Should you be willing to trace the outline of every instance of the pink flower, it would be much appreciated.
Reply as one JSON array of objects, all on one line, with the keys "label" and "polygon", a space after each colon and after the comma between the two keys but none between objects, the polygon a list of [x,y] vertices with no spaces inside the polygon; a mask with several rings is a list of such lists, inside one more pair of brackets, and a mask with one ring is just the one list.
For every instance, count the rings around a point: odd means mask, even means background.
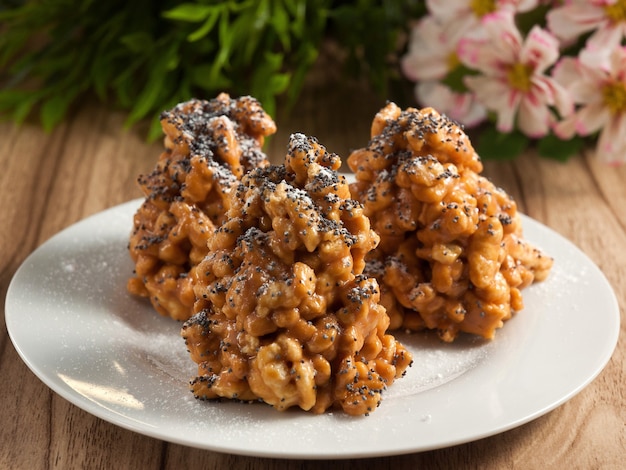
[{"label": "pink flower", "polygon": [[457,122],[469,127],[476,126],[485,120],[487,116],[486,109],[477,101],[472,93],[463,93],[455,92],[445,85],[436,81],[426,81],[418,83],[416,87],[416,96],[419,102],[424,106],[430,106]]},{"label": "pink flower", "polygon": [[566,86],[575,101],[579,106],[576,112],[557,124],[554,129],[556,135],[563,139],[568,139],[575,135],[588,136],[600,131],[596,152],[598,159],[611,163],[626,163],[626,49],[617,46],[600,67],[597,62],[589,63],[584,60],[588,55],[581,54],[578,59],[568,57],[561,60],[553,72],[554,77]]},{"label": "pink flower", "polygon": [[502,132],[512,132],[517,116],[517,126],[525,134],[534,138],[546,135],[556,118],[550,107],[555,107],[562,116],[570,114],[573,109],[572,100],[564,88],[555,80],[545,75],[545,71],[559,58],[558,41],[546,31],[536,26],[532,28],[525,41],[515,25],[513,15],[507,12],[500,12],[484,17],[483,22],[488,38],[483,40],[469,39],[462,39],[459,44],[458,53],[460,60],[469,67],[481,71],[481,75],[465,76],[465,83],[475,94],[478,100],[497,114],[497,129]]},{"label": "pink flower", "polygon": [[453,31],[477,31],[480,27],[481,21],[484,16],[500,11],[521,12],[529,11],[535,8],[538,4],[540,0],[426,0],[428,11],[436,18],[443,23],[447,25],[448,30]]},{"label": "pink flower", "polygon": [[472,94],[456,92],[438,82],[460,65],[456,52],[456,48],[463,32],[458,30],[453,34],[447,34],[444,26],[432,16],[426,16],[412,30],[407,54],[401,59],[401,66],[404,74],[410,79],[418,83],[415,89],[415,95],[420,105],[433,107],[460,123],[470,127],[478,124],[486,118],[486,112],[483,106],[477,103]]},{"label": "pink flower", "polygon": [[453,34],[447,34],[441,22],[432,16],[425,16],[411,31],[407,54],[401,59],[401,66],[404,73],[408,78],[414,81],[442,79],[459,64],[456,52],[456,47],[463,32],[458,30]]},{"label": "pink flower", "polygon": [[588,40],[588,44],[598,49],[607,49],[619,44],[626,34],[626,2],[622,0],[572,0],[563,6],[552,9],[547,15],[548,26],[551,32],[565,41],[573,41],[583,34],[589,32],[594,32]]}]

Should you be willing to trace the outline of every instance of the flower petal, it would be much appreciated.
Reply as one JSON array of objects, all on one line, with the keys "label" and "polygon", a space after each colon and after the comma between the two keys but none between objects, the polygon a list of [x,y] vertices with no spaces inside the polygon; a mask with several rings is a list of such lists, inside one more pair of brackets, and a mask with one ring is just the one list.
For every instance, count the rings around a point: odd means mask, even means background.
[{"label": "flower petal", "polygon": [[582,79],[572,83],[569,89],[571,96],[575,103],[580,104],[590,104],[599,103],[603,101],[601,90],[602,90],[602,82],[598,81],[594,82]]},{"label": "flower petal", "polygon": [[507,62],[503,62],[502,58],[496,50],[491,46],[492,42],[491,40],[464,38],[459,41],[457,48],[457,55],[460,61],[468,67],[482,72],[488,75],[501,75],[503,72],[503,65]]},{"label": "flower petal", "polygon": [[587,44],[591,47],[601,51],[611,50],[615,47],[621,45],[621,42],[624,36],[622,29],[619,24],[608,24],[598,29],[588,38]]},{"label": "flower petal", "polygon": [[584,33],[594,30],[603,24],[607,20],[604,11],[601,7],[585,3],[573,4],[555,8],[548,12],[546,16],[549,29],[558,37],[566,41],[573,40],[577,38]]},{"label": "flower petal", "polygon": [[618,80],[624,82],[626,77],[626,48],[622,47],[615,47],[609,56],[609,69],[611,72],[611,76]]},{"label": "flower petal", "polygon": [[559,56],[559,47],[558,40],[548,32],[537,26],[534,26],[529,33],[522,47],[519,58],[520,62],[524,64],[531,65],[536,73],[541,73],[546,70],[549,66],[555,63]]},{"label": "flower petal", "polygon": [[466,16],[471,12],[467,2],[451,0],[426,0],[426,3],[428,11],[437,18],[444,20],[454,18],[460,16],[459,14],[463,14]]},{"label": "flower petal", "polygon": [[596,70],[599,72],[609,69],[610,67],[609,63],[610,59],[611,48],[600,48],[588,42],[584,48],[579,53],[578,60],[586,67],[592,70]]},{"label": "flower petal", "polygon": [[[538,0],[518,0],[512,3],[516,3],[515,7],[516,11],[523,12],[529,11],[532,10],[538,6],[539,2]],[[510,1],[508,2],[504,2],[500,1],[499,4],[504,3],[511,3]]]},{"label": "flower petal", "polygon": [[418,103],[423,107],[433,107],[443,114],[450,107],[451,99],[451,90],[437,81],[432,80],[430,81],[422,81],[417,84],[415,88],[415,93]]},{"label": "flower petal", "polygon": [[445,58],[434,55],[428,56],[421,56],[413,54],[414,55],[406,55],[402,58],[400,63],[402,71],[406,77],[413,81],[440,79],[444,78],[449,71],[448,63]]},{"label": "flower petal", "polygon": [[604,127],[608,126],[611,121],[611,115],[608,109],[607,109],[600,104],[593,104],[581,108],[576,114],[575,126],[577,134],[584,136],[592,134]]},{"label": "flower petal", "polygon": [[450,71],[450,56],[456,53],[456,45],[459,39],[447,33],[440,22],[432,16],[426,16],[412,29],[409,44],[408,53],[401,59],[401,67],[404,74],[413,81],[441,79]]},{"label": "flower petal", "polygon": [[565,56],[556,63],[552,70],[552,77],[565,87],[573,81],[579,78],[579,67],[578,60],[572,57]]},{"label": "flower petal", "polygon": [[622,113],[607,124],[602,131],[598,140],[596,151],[596,157],[603,162],[615,164],[626,162],[626,115]]},{"label": "flower petal", "polygon": [[513,128],[514,120],[521,98],[521,94],[514,91],[504,82],[500,80],[485,76],[468,76],[463,80],[470,90],[474,91],[477,100],[488,109],[497,113],[497,129],[502,132],[510,132]]},{"label": "flower petal", "polygon": [[517,123],[519,128],[523,133],[532,138],[538,138],[546,135],[552,122],[552,116],[547,107],[539,98],[528,92],[522,99],[519,106],[518,119]]},{"label": "flower petal", "polygon": [[551,106],[555,106],[561,116],[566,116],[572,113],[574,109],[574,102],[571,93],[562,86],[555,80],[553,78],[541,75],[533,77],[533,93],[541,95],[545,105]]},{"label": "flower petal", "polygon": [[455,93],[453,112],[450,113],[450,117],[468,127],[474,127],[485,121],[487,117],[487,112],[484,106],[477,102],[471,93]]},{"label": "flower petal", "polygon": [[506,63],[510,64],[518,60],[523,40],[520,32],[515,24],[512,12],[508,11],[497,11],[497,12],[484,16],[482,20],[482,24],[485,28],[492,42],[488,46],[489,50],[493,50],[493,54],[499,57],[501,63]]},{"label": "flower petal", "polygon": [[559,122],[554,122],[552,129],[555,135],[562,140],[568,140],[572,138],[576,133],[576,127],[575,125],[577,117],[576,114],[573,114]]},{"label": "flower petal", "polygon": [[521,94],[509,91],[507,95],[507,101],[512,104],[509,106],[500,108],[497,117],[496,127],[498,131],[506,133],[510,132],[513,130],[515,119],[521,99]]},{"label": "flower petal", "polygon": [[570,57],[566,57],[560,60],[554,68],[552,74],[553,78],[564,88],[568,91],[571,98],[575,103],[582,104],[587,104],[596,103],[602,100],[601,91],[603,83],[607,80],[608,76],[605,71],[591,68],[580,60]]},{"label": "flower petal", "polygon": [[475,126],[482,122],[486,117],[486,109],[476,101],[472,93],[457,93],[453,91],[448,87],[436,81],[428,81],[419,83],[416,88],[416,94],[420,103],[424,106],[430,106],[454,120],[466,126],[471,127]]}]

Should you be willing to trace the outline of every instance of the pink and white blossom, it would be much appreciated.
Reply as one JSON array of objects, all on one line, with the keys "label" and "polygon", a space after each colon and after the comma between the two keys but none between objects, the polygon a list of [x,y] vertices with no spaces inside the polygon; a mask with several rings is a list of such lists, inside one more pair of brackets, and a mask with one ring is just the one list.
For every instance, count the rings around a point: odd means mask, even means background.
[{"label": "pink and white blossom", "polygon": [[413,81],[417,82],[415,89],[415,95],[420,105],[433,107],[460,123],[469,127],[477,125],[486,118],[486,110],[474,98],[473,94],[454,91],[440,82],[460,64],[456,52],[456,47],[463,33],[459,31],[449,34],[442,23],[432,16],[425,16],[412,30],[407,53],[401,60],[401,65],[404,75]]},{"label": "pink and white blossom", "polygon": [[456,47],[464,32],[458,30],[449,34],[439,20],[429,15],[419,21],[411,31],[407,54],[401,60],[402,71],[411,81],[428,80],[436,80],[444,78],[458,63],[456,55]]},{"label": "pink and white blossom", "polygon": [[626,162],[626,49],[617,46],[602,64],[585,62],[586,55],[581,54],[578,58],[567,57],[562,59],[554,69],[553,76],[569,91],[578,107],[576,112],[557,124],[554,129],[556,135],[562,139],[569,139],[575,135],[588,136],[600,132],[596,147],[596,155],[600,160],[615,164]]},{"label": "pink and white blossom", "polygon": [[473,127],[485,121],[487,117],[487,112],[484,106],[478,102],[472,93],[455,92],[445,85],[437,81],[425,81],[416,84],[416,96],[418,100],[422,105],[432,107],[457,122],[467,127]]},{"label": "pink and white blossom", "polygon": [[539,0],[438,0],[426,0],[426,4],[429,12],[442,23],[446,25],[446,29],[450,31],[471,31],[476,34],[480,29],[482,17],[500,11],[508,11],[513,13],[530,11],[539,5]]},{"label": "pink and white blossom", "polygon": [[508,12],[498,12],[484,17],[482,23],[487,35],[487,39],[461,39],[458,49],[459,59],[467,66],[480,72],[479,75],[465,77],[465,83],[487,109],[494,111],[497,115],[497,129],[502,132],[512,132],[516,123],[519,130],[530,137],[537,138],[546,135],[557,119],[551,108],[556,108],[562,117],[572,113],[573,103],[568,93],[557,81],[545,74],[546,70],[555,63],[559,56],[559,44],[556,38],[538,26],[533,27],[525,39],[515,25],[513,15]]},{"label": "pink and white blossom", "polygon": [[588,40],[588,45],[598,50],[609,50],[613,47],[620,44],[626,35],[626,1],[622,0],[570,0],[564,5],[555,8],[548,12],[546,16],[549,30],[559,38],[568,43],[578,39],[581,35],[592,32]]}]

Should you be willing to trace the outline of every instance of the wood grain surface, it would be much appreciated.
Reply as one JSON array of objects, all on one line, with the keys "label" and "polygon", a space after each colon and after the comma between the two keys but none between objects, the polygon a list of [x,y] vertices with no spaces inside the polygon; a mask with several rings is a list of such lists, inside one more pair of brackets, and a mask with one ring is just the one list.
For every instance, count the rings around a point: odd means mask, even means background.
[{"label": "wood grain surface", "polygon": [[[151,169],[161,150],[161,143],[146,144],[140,129],[123,130],[124,114],[89,103],[74,111],[66,122],[49,135],[31,123],[18,128],[8,123],[0,124],[0,186],[2,222],[0,226],[0,292],[4,300],[10,280],[25,257],[55,233],[82,218],[141,195],[135,184],[136,176]],[[127,469],[301,469],[326,468],[329,462],[269,459],[236,456],[189,448],[130,432],[86,413],[49,390],[21,361],[8,336],[3,314],[0,335],[0,469]],[[624,316],[622,311],[622,331],[615,353],[603,372],[573,399],[542,417],[502,434],[450,448],[386,458],[333,461],[332,469],[492,469],[519,468],[622,469],[626,446],[626,382]],[[546,160],[529,153],[512,162],[486,162],[485,174],[515,197],[521,210],[573,241],[601,268],[614,288],[623,311],[626,300],[626,167],[609,167],[596,162],[591,155],[582,154],[565,163]],[[282,159],[289,133],[301,131],[318,137],[324,145],[343,156],[367,142],[371,119],[383,102],[364,91],[352,94],[353,101],[345,103],[345,89],[309,88],[291,113],[278,114],[279,133],[269,142],[267,152],[276,163]]]}]

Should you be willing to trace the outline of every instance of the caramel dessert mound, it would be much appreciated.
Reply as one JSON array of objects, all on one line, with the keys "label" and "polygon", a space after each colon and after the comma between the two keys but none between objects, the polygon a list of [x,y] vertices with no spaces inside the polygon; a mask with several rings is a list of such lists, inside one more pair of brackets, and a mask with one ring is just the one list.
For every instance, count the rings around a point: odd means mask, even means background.
[{"label": "caramel dessert mound", "polygon": [[247,401],[260,400],[280,410],[296,407],[320,414],[330,408],[339,408],[351,415],[367,415],[379,405],[383,390],[404,373],[411,362],[411,354],[387,332],[390,319],[379,302],[379,288],[375,279],[363,275],[365,256],[377,245],[379,238],[371,228],[360,204],[351,199],[348,184],[336,171],[340,164],[339,157],[329,152],[313,138],[294,133],[291,137],[284,165],[256,169],[246,174],[230,196],[229,209],[224,222],[209,240],[209,253],[192,272],[196,302],[194,306],[195,315],[184,324],[182,333],[192,358],[198,365],[198,375],[190,385],[196,397],[203,399],[223,397]]},{"label": "caramel dessert mound", "polygon": [[148,298],[159,313],[182,321],[190,318],[195,298],[188,277],[189,271],[207,255],[207,241],[217,226],[223,221],[229,204],[229,193],[245,172],[254,168],[267,166],[269,162],[262,150],[265,137],[276,132],[275,123],[263,110],[256,99],[249,97],[232,99],[225,93],[210,101],[192,100],[180,104],[161,116],[165,147],[152,173],[138,177],[139,185],[146,199],[134,216],[133,231],[130,238],[129,251],[135,266],[135,276],[128,281],[128,289],[131,293]]},{"label": "caramel dessert mound", "polygon": [[350,187],[353,197],[361,202],[373,228],[380,237],[380,244],[366,256],[366,274],[377,279],[381,287],[381,300],[391,319],[391,329],[401,328],[410,330],[435,329],[444,341],[453,341],[461,331],[491,339],[504,322],[523,307],[521,290],[532,283],[546,278],[554,260],[523,239],[521,219],[512,198],[482,175],[482,164],[467,136],[458,125],[430,108],[403,110],[390,102],[375,116],[371,128],[371,139],[367,146],[352,153],[347,161],[357,180]]}]

